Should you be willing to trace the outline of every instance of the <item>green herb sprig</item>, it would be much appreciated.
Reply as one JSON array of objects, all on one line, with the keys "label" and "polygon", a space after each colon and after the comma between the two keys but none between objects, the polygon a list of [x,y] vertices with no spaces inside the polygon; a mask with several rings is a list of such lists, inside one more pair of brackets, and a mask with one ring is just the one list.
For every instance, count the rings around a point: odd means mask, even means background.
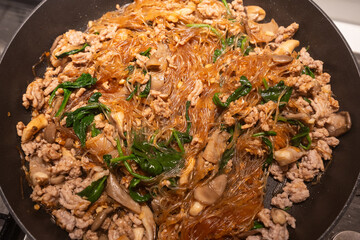
[{"label": "green herb sprig", "polygon": [[87,187],[83,190],[80,192],[76,194],[79,195],[79,196],[84,198],[92,203],[94,203],[101,195],[104,189],[106,181],[108,176],[105,176],[93,182]]},{"label": "green herb sprig", "polygon": [[264,101],[265,102],[272,101],[277,103],[281,94],[282,96],[280,99],[280,105],[278,106],[282,107],[286,105],[290,98],[292,93],[292,87],[289,87],[284,84],[284,81],[280,81],[279,83],[271,87],[266,88],[268,89],[262,90],[261,89],[260,94]]},{"label": "green herb sprig", "polygon": [[54,89],[50,96],[49,103],[50,107],[51,106],[54,98],[58,89],[60,88],[64,89],[64,98],[60,107],[55,116],[58,117],[61,115],[67,103],[72,92],[71,90],[77,89],[79,88],[90,87],[94,85],[96,83],[97,79],[92,77],[91,75],[87,73],[83,73],[79,78],[77,78],[75,82],[73,82],[67,81],[60,84]]},{"label": "green herb sprig", "polygon": [[66,52],[60,54],[55,56],[55,57],[59,59],[59,58],[63,58],[68,56],[71,55],[76,54],[76,53],[84,51],[87,46],[89,46],[88,42],[87,44],[86,42],[80,49],[76,49]]},{"label": "green herb sprig", "polygon": [[241,86],[234,91],[227,99],[225,102],[225,103],[221,101],[219,97],[220,93],[215,93],[213,97],[213,101],[215,105],[222,108],[226,108],[229,107],[230,103],[239,99],[240,97],[245,96],[250,92],[252,88],[252,84],[249,81],[245,76],[241,76],[240,80]]}]

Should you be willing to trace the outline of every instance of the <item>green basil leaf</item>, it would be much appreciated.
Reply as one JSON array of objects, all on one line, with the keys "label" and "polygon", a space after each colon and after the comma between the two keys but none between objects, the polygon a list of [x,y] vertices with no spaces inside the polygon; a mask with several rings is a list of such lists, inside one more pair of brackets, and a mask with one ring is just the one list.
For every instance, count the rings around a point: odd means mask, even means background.
[{"label": "green basil leaf", "polygon": [[263,225],[264,224],[260,222],[255,220],[254,223],[254,225],[252,229],[258,229],[266,227]]},{"label": "green basil leaf", "polygon": [[58,55],[56,55],[56,58],[62,58],[66,57],[70,55],[76,54],[76,53],[84,51],[87,46],[89,46],[89,44],[85,43],[80,49],[76,49],[66,52],[62,53]]},{"label": "green basil leaf", "polygon": [[[277,102],[281,94],[283,94],[280,100],[280,107],[282,107],[286,105],[290,98],[292,93],[292,87],[289,87],[285,85],[283,81],[280,81],[279,83],[274,86],[264,90],[261,90],[260,93],[261,96],[265,102],[272,101]],[[282,93],[285,92],[284,94]]]},{"label": "green basil leaf", "polygon": [[224,103],[220,100],[219,95],[221,93],[215,93],[213,97],[213,101],[215,105],[219,107],[226,108],[230,105],[230,103],[239,99],[240,97],[245,96],[251,91],[252,87],[252,85],[245,76],[241,76],[240,80],[241,86],[234,91],[227,99],[225,103]]},{"label": "green basil leaf", "polygon": [[314,74],[308,66],[305,66],[303,72],[302,70],[302,74],[308,75],[309,76],[313,78],[315,78],[315,75]]},{"label": "green basil leaf", "polygon": [[138,85],[136,85],[134,89],[126,99],[126,101],[130,101],[137,92],[138,90]]},{"label": "green basil leaf", "polygon": [[273,146],[271,141],[266,137],[262,137],[262,139],[266,146],[268,147],[269,151],[268,155],[263,165],[263,167],[264,169],[269,167],[272,164],[273,160]]},{"label": "green basil leaf", "polygon": [[130,71],[129,72],[129,74],[133,73],[135,68],[134,65],[128,65],[130,66],[126,67],[126,70]]},{"label": "green basil leaf", "polygon": [[265,132],[260,132],[252,135],[253,137],[264,136],[275,136],[278,134],[274,131],[263,131]]},{"label": "green basil leaf", "polygon": [[66,105],[72,92],[70,90],[66,89],[64,89],[64,97],[62,102],[59,108],[59,109],[55,115],[55,117],[57,117],[61,116],[62,112],[63,112]]},{"label": "green basil leaf", "polygon": [[142,195],[134,190],[134,189],[140,182],[140,180],[135,178],[133,178],[130,183],[129,188],[129,194],[131,198],[137,202],[147,202],[151,197],[152,196],[148,193],[144,195]]},{"label": "green basil leaf", "polygon": [[56,94],[56,92],[59,88],[66,89],[76,89],[85,87],[89,87],[95,84],[97,80],[96,78],[92,78],[92,76],[91,75],[87,73],[83,73],[79,78],[77,78],[75,82],[73,82],[67,81],[60,84],[55,88],[50,96],[49,103],[50,106]]},{"label": "green basil leaf", "polygon": [[101,195],[104,189],[106,180],[108,176],[105,176],[93,182],[81,192],[77,193],[77,195],[86,199],[92,203],[94,203]]},{"label": "green basil leaf", "polygon": [[100,130],[96,128],[94,124],[92,124],[91,127],[91,137],[95,137],[101,133],[101,131]]},{"label": "green basil leaf", "polygon": [[149,58],[150,58],[150,52],[152,48],[150,46],[148,49],[143,52],[140,53],[140,55],[145,56]]},{"label": "green basil leaf", "polygon": [[103,95],[99,92],[95,92],[89,99],[88,102],[91,103],[95,103],[99,102],[99,98]]}]

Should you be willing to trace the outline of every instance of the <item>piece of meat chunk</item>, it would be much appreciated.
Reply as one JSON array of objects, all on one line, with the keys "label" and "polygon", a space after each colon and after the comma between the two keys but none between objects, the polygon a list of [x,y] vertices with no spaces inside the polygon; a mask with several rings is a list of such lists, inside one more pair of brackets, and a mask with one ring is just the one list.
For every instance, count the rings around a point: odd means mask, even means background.
[{"label": "piece of meat chunk", "polygon": [[317,73],[322,73],[323,71],[323,62],[319,60],[314,60],[307,51],[306,48],[302,48],[299,53],[299,58],[300,62],[312,69],[315,69]]},{"label": "piece of meat chunk", "polygon": [[302,158],[302,161],[298,164],[298,168],[296,165],[293,165],[287,173],[287,177],[292,180],[298,179],[302,179],[305,181],[310,181],[320,172],[324,171],[324,165],[320,155],[319,154],[316,150],[310,150],[307,154],[307,155]]},{"label": "piece of meat chunk", "polygon": [[43,83],[43,79],[39,78],[36,78],[35,81],[31,82],[28,86],[26,92],[23,96],[22,101],[23,99],[23,105],[25,108],[29,108],[31,106],[35,109],[39,110],[44,106],[45,102],[44,92],[43,92],[42,88],[44,87]]},{"label": "piece of meat chunk", "polygon": [[197,9],[204,18],[214,19],[217,18],[221,17],[226,11],[225,7],[224,6],[221,2],[212,0],[203,0],[198,4]]},{"label": "piece of meat chunk", "polygon": [[58,225],[64,229],[69,232],[73,231],[75,227],[76,221],[75,217],[72,215],[71,214],[71,213],[64,209],[58,209],[60,210],[56,210],[52,211],[53,216],[55,216],[56,220]]},{"label": "piece of meat chunk", "polygon": [[283,41],[293,37],[293,36],[297,31],[299,28],[299,24],[295,22],[285,28],[284,26],[280,26],[278,30],[276,40],[275,38],[275,43],[279,43],[283,42]]},{"label": "piece of meat chunk", "polygon": [[32,193],[30,197],[31,197],[33,201],[36,201],[41,203],[45,206],[49,207],[53,207],[57,205],[58,203],[59,196],[59,192],[57,188],[54,186],[50,185],[44,188],[42,188],[38,185],[37,184],[34,188]]},{"label": "piece of meat chunk", "polygon": [[306,200],[309,196],[309,191],[304,183],[302,179],[296,179],[290,183],[287,183],[284,188],[283,187],[284,192],[276,195],[276,196],[272,198],[271,203],[271,204],[280,208],[283,209],[286,207],[290,207],[294,203],[298,203]]},{"label": "piece of meat chunk", "polygon": [[210,135],[208,143],[203,153],[202,157],[206,160],[212,163],[217,163],[220,159],[226,148],[226,143],[229,138],[230,138],[230,134],[225,131],[221,132],[220,130],[216,130]]},{"label": "piece of meat chunk", "polygon": [[288,169],[288,166],[282,166],[284,167],[278,166],[280,165],[275,162],[271,164],[269,168],[269,172],[273,175],[273,178],[281,182],[283,182],[285,178],[285,175]]},{"label": "piece of meat chunk", "polygon": [[169,102],[165,102],[162,98],[158,97],[153,101],[152,102],[150,106],[154,111],[156,115],[159,115],[165,118],[169,118],[172,114],[174,112],[170,109],[170,105]]}]

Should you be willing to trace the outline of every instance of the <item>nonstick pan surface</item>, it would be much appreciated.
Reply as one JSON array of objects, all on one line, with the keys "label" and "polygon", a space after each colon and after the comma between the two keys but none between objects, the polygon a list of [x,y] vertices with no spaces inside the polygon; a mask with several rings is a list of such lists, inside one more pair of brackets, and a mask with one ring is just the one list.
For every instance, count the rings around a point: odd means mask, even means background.
[{"label": "nonstick pan surface", "polygon": [[[333,160],[318,184],[310,187],[310,198],[303,203],[293,207],[289,212],[297,218],[297,228],[290,231],[290,239],[327,239],[327,234],[340,216],[350,199],[359,174],[360,166],[359,154],[360,146],[358,139],[360,135],[359,127],[360,111],[360,76],[354,57],[342,36],[331,21],[313,2],[306,0],[245,0],[245,5],[259,5],[267,11],[267,21],[273,17],[280,25],[286,26],[295,21],[300,24],[300,29],[294,37],[301,41],[301,46],[311,46],[309,51],[314,59],[319,59],[325,62],[324,71],[330,73],[333,91],[339,101],[342,110],[349,111],[353,122],[353,126],[350,132],[340,138],[341,142],[334,152]],[[22,107],[22,95],[26,90],[27,85],[33,80],[31,66],[38,61],[42,53],[50,48],[56,37],[70,29],[85,30],[88,21],[101,17],[105,12],[114,10],[116,4],[125,4],[130,1],[112,0],[48,0],[41,4],[20,29],[8,47],[2,59],[0,66],[0,110],[0,130],[1,134],[0,143],[0,174],[1,192],[7,205],[19,224],[32,237],[38,239],[68,239],[67,233],[54,224],[50,215],[43,210],[36,211],[33,207],[34,203],[29,198],[31,191],[23,176],[19,154],[20,140],[16,134],[16,122],[20,121],[29,122],[31,113]],[[269,180],[269,190],[274,186],[274,182]],[[271,190],[266,202],[271,198]]]}]

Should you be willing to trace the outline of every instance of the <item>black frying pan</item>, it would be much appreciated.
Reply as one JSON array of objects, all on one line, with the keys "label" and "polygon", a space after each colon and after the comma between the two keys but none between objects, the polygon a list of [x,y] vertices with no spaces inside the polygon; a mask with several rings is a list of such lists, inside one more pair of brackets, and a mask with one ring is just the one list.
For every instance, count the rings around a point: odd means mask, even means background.
[{"label": "black frying pan", "polygon": [[[280,25],[287,25],[295,21],[300,24],[300,30],[295,37],[301,41],[301,46],[310,46],[310,54],[316,59],[320,59],[325,62],[324,71],[331,73],[333,91],[341,105],[341,109],[350,111],[353,122],[352,130],[341,138],[341,142],[334,154],[334,160],[330,165],[320,183],[310,188],[311,197],[300,205],[295,205],[290,212],[297,218],[297,229],[290,231],[290,239],[326,239],[328,233],[348,204],[358,177],[360,166],[357,150],[360,150],[360,145],[357,141],[360,135],[359,124],[360,115],[359,102],[360,80],[359,72],[353,56],[348,46],[339,32],[329,18],[310,1],[306,0],[245,0],[245,5],[258,5],[263,7],[268,15],[268,20],[273,16]],[[31,190],[22,176],[18,147],[21,141],[16,135],[15,124],[21,120],[26,122],[30,120],[30,112],[23,109],[21,99],[26,87],[33,79],[31,66],[38,61],[39,57],[44,51],[49,49],[55,38],[69,29],[76,29],[85,30],[88,20],[98,19],[103,13],[115,9],[115,4],[120,3],[124,4],[130,1],[112,0],[50,0],[42,3],[21,28],[12,41],[3,57],[0,67],[1,95],[0,107],[1,135],[0,154],[1,158],[0,179],[2,193],[7,205],[21,227],[32,237],[38,239],[67,239],[67,233],[52,223],[50,215],[42,210],[38,211],[34,210],[32,202],[29,197]],[[274,187],[270,180],[269,188]],[[12,113],[9,118],[8,112]]]}]

